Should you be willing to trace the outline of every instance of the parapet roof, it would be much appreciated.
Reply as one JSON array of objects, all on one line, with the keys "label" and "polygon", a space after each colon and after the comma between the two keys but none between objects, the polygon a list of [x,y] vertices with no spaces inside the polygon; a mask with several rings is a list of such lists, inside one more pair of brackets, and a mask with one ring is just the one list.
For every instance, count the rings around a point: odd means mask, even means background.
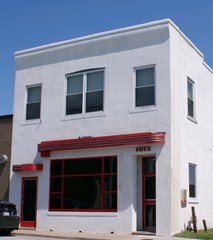
[{"label": "parapet roof", "polygon": [[[203,54],[201,52],[186,36],[174,23],[171,19],[164,19],[162,20],[154,21],[146,23],[117,29],[103,32],[89,35],[58,42],[53,43],[40,46],[15,52],[15,58],[17,59],[20,57],[28,55],[32,55],[41,52],[51,51],[53,49],[59,49],[70,45],[71,46],[77,44],[79,44],[99,39],[102,39],[122,34],[128,34],[128,33],[140,30],[144,30],[154,28],[158,29],[166,25],[169,25],[173,27],[185,40],[202,58],[204,58]],[[203,61],[204,65],[212,72],[213,72],[213,70]]]}]

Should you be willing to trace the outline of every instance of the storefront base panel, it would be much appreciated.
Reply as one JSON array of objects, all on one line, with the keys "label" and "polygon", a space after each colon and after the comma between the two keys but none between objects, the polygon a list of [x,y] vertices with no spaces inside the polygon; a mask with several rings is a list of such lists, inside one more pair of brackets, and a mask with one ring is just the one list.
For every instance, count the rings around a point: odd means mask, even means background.
[{"label": "storefront base panel", "polygon": [[133,232],[132,228],[132,224],[129,217],[131,215],[127,214],[123,215],[122,213],[95,213],[91,214],[87,213],[80,213],[82,214],[76,213],[70,214],[52,213],[48,212],[45,217],[42,215],[38,216],[37,229],[41,230],[58,231],[86,232],[101,233],[131,233]]}]

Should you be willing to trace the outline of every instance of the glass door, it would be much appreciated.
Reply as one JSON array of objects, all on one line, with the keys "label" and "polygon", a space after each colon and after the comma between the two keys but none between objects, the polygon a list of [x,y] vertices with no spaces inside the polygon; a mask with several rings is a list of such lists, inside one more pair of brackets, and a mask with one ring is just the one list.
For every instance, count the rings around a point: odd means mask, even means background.
[{"label": "glass door", "polygon": [[31,177],[29,178],[23,178],[22,181],[22,190],[21,209],[21,226],[24,227],[31,227],[35,228],[36,226],[36,219],[37,199],[37,177]]},{"label": "glass door", "polygon": [[143,205],[142,209],[143,223],[143,229],[145,230],[149,230],[154,231],[156,228],[156,179],[155,168],[156,162],[155,157],[144,157],[142,160],[142,193]]}]

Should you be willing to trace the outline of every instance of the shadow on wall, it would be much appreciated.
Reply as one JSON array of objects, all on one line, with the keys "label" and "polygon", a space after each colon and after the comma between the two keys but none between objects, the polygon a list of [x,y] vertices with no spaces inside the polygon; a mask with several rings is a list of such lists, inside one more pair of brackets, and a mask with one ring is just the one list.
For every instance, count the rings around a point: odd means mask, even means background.
[{"label": "shadow on wall", "polygon": [[140,32],[136,30],[131,32],[122,34],[122,33],[114,35],[110,33],[99,37],[88,37],[88,39],[82,40],[74,39],[70,41],[64,42],[59,43],[54,45],[45,46],[39,49],[33,49],[29,50],[29,55],[26,49],[26,55],[20,53],[20,59],[19,57],[19,53],[16,54],[16,69],[19,70],[44,65],[52,64],[60,62],[68,61],[97,56],[109,54],[116,52],[120,52],[125,51],[161,44],[167,41],[169,37],[169,33],[168,26],[160,29],[144,29]]},{"label": "shadow on wall", "polygon": [[6,165],[7,164],[0,164],[0,185],[1,183],[0,188],[0,200],[4,200],[8,201],[9,199],[9,176],[4,176],[4,172]]}]

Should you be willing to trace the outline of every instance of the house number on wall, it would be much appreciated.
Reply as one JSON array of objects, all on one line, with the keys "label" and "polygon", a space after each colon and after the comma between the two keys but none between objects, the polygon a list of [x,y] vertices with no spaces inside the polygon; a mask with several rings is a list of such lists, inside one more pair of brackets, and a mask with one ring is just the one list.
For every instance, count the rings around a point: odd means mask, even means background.
[{"label": "house number on wall", "polygon": [[141,152],[150,151],[151,149],[151,147],[149,146],[139,146],[141,147],[136,147],[136,152]]}]

